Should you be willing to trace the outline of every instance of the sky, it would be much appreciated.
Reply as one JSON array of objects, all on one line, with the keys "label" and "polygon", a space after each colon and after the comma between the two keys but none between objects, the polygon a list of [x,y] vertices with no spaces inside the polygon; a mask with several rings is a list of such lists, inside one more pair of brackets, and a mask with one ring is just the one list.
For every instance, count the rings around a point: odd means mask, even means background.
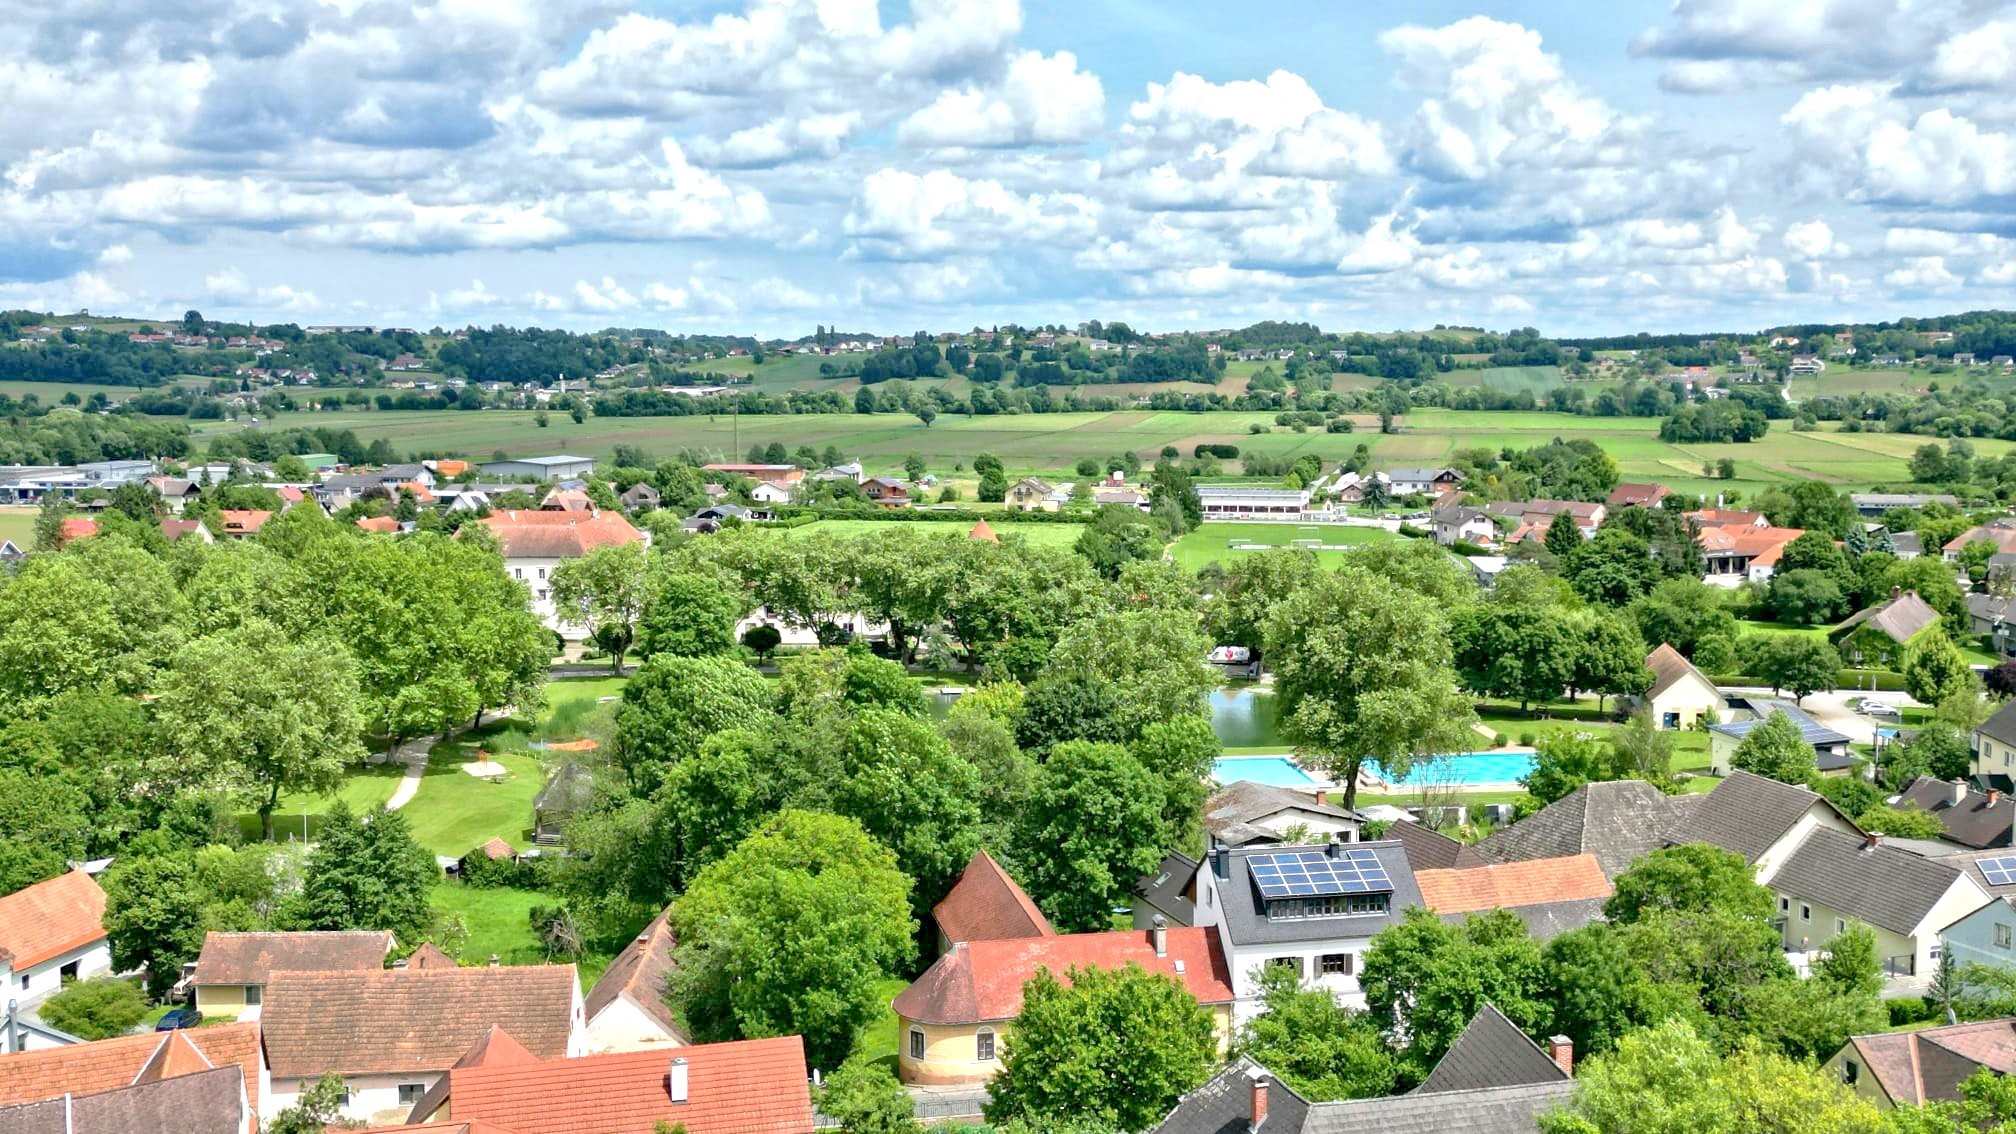
[{"label": "sky", "polygon": [[1731,330],[2016,306],[2016,4],[1963,0],[1529,0],[1519,3],[1329,0],[126,0],[0,1],[10,30],[0,45],[0,306],[314,324],[615,326],[797,337],[819,325],[883,333],[1102,319],[1150,330],[1211,329],[1270,319],[1311,321],[1331,330],[1536,326],[1550,334]]}]

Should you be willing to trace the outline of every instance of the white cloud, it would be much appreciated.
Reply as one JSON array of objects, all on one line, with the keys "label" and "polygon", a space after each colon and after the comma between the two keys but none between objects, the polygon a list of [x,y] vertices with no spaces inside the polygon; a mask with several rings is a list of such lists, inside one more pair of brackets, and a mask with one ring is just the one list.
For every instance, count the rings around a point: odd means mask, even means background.
[{"label": "white cloud", "polygon": [[1631,43],[1632,54],[1670,60],[1661,82],[1670,89],[1691,93],[1732,91],[1759,85],[1890,74],[1919,62],[1930,54],[1946,28],[1969,25],[2000,5],[1993,0],[1673,0],[1671,23],[1642,31]]},{"label": "white cloud", "polygon": [[1038,244],[1090,235],[1097,220],[1098,204],[1081,194],[1019,194],[990,179],[970,180],[943,168],[920,174],[898,169],[881,169],[866,177],[844,221],[845,231],[855,238],[855,250],[895,259],[933,259],[954,251],[991,248],[1010,238]]},{"label": "white cloud", "polygon": [[1047,57],[1032,51],[1014,54],[1000,83],[987,87],[972,85],[940,94],[934,102],[912,113],[898,128],[898,140],[910,145],[947,147],[994,147],[1047,143],[1068,143],[1088,140],[1104,127],[1105,94],[1099,76],[1078,69],[1076,57],[1068,51]]},{"label": "white cloud", "polygon": [[1882,278],[1885,285],[1906,294],[1943,291],[1958,286],[1960,279],[1947,269],[1943,258],[1938,256],[1923,256],[1885,273]]},{"label": "white cloud", "polygon": [[1835,241],[1832,228],[1823,220],[1799,222],[1787,226],[1782,241],[1788,249],[1809,259],[1815,259],[1831,255],[1842,255],[1848,251],[1846,246]]},{"label": "white cloud", "polygon": [[100,251],[97,257],[97,262],[102,265],[113,266],[129,263],[133,260],[133,252],[129,246],[123,243],[109,245]]},{"label": "white cloud", "polygon": [[235,267],[228,267],[205,276],[204,288],[208,302],[228,308],[289,311],[294,312],[315,310],[320,302],[313,292],[300,290],[288,285],[255,286],[243,271]]}]

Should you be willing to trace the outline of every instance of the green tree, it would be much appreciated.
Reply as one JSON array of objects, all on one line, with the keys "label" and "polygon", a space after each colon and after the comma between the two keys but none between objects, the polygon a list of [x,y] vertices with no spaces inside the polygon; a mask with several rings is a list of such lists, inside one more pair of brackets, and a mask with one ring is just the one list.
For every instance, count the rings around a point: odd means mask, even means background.
[{"label": "green tree", "polygon": [[1606,696],[1638,696],[1650,689],[1654,677],[1645,662],[1647,651],[1635,625],[1626,617],[1616,612],[1585,610],[1571,614],[1569,625],[1574,636],[1573,661],[1568,683],[1571,690],[1596,692],[1599,696],[1599,711]]},{"label": "green tree", "polygon": [[1450,634],[1456,671],[1467,688],[1479,694],[1518,700],[1523,712],[1535,701],[1552,701],[1560,698],[1574,672],[1578,642],[1565,616],[1557,610],[1486,605],[1463,610],[1453,621]]},{"label": "green tree", "polygon": [[161,1000],[180,976],[183,965],[198,958],[205,934],[204,895],[191,857],[180,853],[124,858],[105,874],[106,910],[103,922],[110,942],[111,960],[116,972],[145,968],[148,995]]},{"label": "green tree", "polygon": [[551,594],[557,617],[565,624],[586,628],[609,653],[613,673],[620,673],[624,657],[636,636],[639,622],[652,596],[645,547],[640,541],[595,548],[582,556],[565,560],[551,572]]},{"label": "green tree", "polygon": [[389,930],[402,940],[419,941],[430,920],[428,894],[441,875],[433,857],[416,843],[401,811],[377,811],[360,820],[340,798],[327,812],[304,867],[302,888],[289,902],[282,919],[294,928],[309,930]]},{"label": "green tree", "polygon": [[1896,838],[1936,840],[1945,836],[1945,828],[1938,818],[1915,807],[1896,808],[1879,804],[1864,809],[1855,815],[1855,821],[1863,830]]},{"label": "green tree", "polygon": [[1242,646],[1256,650],[1263,649],[1265,621],[1276,604],[1316,578],[1320,570],[1314,553],[1304,550],[1283,550],[1252,553],[1238,557],[1204,606],[1204,624],[1213,644]]},{"label": "green tree", "polygon": [[849,1058],[829,1076],[816,1094],[819,1112],[837,1121],[844,1134],[921,1134],[923,1128],[916,1118],[915,1101],[890,1070],[878,1058],[862,1053]]},{"label": "green tree", "polygon": [[69,984],[41,1004],[37,1011],[41,1018],[50,1025],[84,1040],[104,1040],[127,1034],[146,1016],[149,1006],[146,996],[132,980],[108,976]]},{"label": "green tree", "polygon": [[1563,564],[1563,573],[1579,594],[1592,603],[1620,608],[1649,592],[1659,578],[1659,566],[1645,540],[1621,528],[1603,527],[1596,535],[1568,554]]},{"label": "green tree", "polygon": [[1611,747],[1594,734],[1581,732],[1552,732],[1541,738],[1535,748],[1533,768],[1522,781],[1528,792],[1543,803],[1555,802],[1588,782],[1610,779]]},{"label": "green tree", "polygon": [[1611,736],[1613,774],[1621,778],[1636,778],[1663,785],[1670,781],[1672,760],[1675,746],[1671,732],[1658,728],[1649,706],[1640,705]]},{"label": "green tree", "polygon": [[1552,1006],[1552,1029],[1571,1038],[1578,1058],[1584,1059],[1612,1049],[1624,1035],[1657,1019],[1688,996],[1685,990],[1659,988],[1650,982],[1627,951],[1619,935],[1606,925],[1594,924],[1566,932],[1549,941],[1543,949],[1542,997]]},{"label": "green tree", "polygon": [[803,1035],[813,1067],[836,1069],[849,1053],[861,1028],[887,1007],[879,992],[882,982],[905,970],[913,955],[915,924],[909,916],[910,881],[896,868],[894,856],[849,818],[792,810],[781,812],[726,856],[701,871],[672,910],[679,943],[667,1001],[699,1042],[796,1034]]},{"label": "green tree", "polygon": [[1935,625],[1922,630],[1907,643],[1904,653],[1902,668],[1906,689],[1912,697],[1926,704],[1938,705],[1952,697],[1973,691],[1978,684],[1973,671],[1942,628]]},{"label": "green tree", "polygon": [[1831,645],[1817,637],[1804,634],[1762,634],[1746,636],[1739,645],[1739,653],[1748,658],[1745,667],[1776,690],[1793,691],[1797,703],[1810,693],[1831,690],[1837,687],[1841,665],[1839,656]]},{"label": "green tree", "polygon": [[1614,892],[1605,905],[1605,916],[1614,924],[1630,924],[1657,913],[1721,913],[1762,922],[1771,918],[1773,906],[1770,892],[1756,882],[1751,866],[1738,854],[1703,843],[1690,843],[1656,850],[1614,880]]},{"label": "green tree", "polygon": [[1091,614],[1066,627],[1053,647],[1049,675],[1067,678],[1082,676],[1109,688],[1117,702],[1116,722],[1122,737],[1130,741],[1153,723],[1207,715],[1207,693],[1220,682],[1217,672],[1205,661],[1210,645],[1200,632],[1196,615],[1188,610],[1134,609]]},{"label": "green tree", "polygon": [[207,769],[205,779],[251,804],[259,814],[263,838],[273,840],[273,812],[283,791],[322,793],[337,786],[347,765],[364,757],[358,683],[348,650],[327,640],[291,640],[269,623],[251,622],[191,641],[180,651],[157,685],[155,707],[168,757],[188,767]]},{"label": "green tree", "polygon": [[1831,485],[1816,480],[1802,480],[1768,489],[1759,497],[1757,504],[1774,526],[1795,528],[1824,534],[1830,540],[1844,538],[1857,519],[1857,513],[1847,495]]},{"label": "green tree", "polygon": [[748,611],[747,599],[715,578],[701,573],[655,572],[649,581],[649,592],[637,624],[635,649],[646,659],[659,654],[689,657],[699,657],[730,653],[735,648],[734,628]]},{"label": "green tree", "polygon": [[1202,508],[1201,499],[1188,474],[1179,464],[1165,459],[1157,463],[1151,475],[1150,498],[1151,511],[1161,511],[1165,506],[1165,502],[1173,502],[1182,522],[1175,534],[1194,529],[1202,522]]},{"label": "green tree", "polygon": [[1738,745],[1731,759],[1731,767],[1790,784],[1803,785],[1817,774],[1815,750],[1788,714],[1774,710],[1766,719],[1751,729]]},{"label": "green tree", "polygon": [[265,1126],[265,1134],[322,1134],[338,1121],[349,1094],[345,1081],[339,1073],[330,1072],[325,1074],[299,1096],[295,1105],[279,1111]]},{"label": "green tree", "polygon": [[1315,580],[1278,604],[1268,618],[1266,639],[1276,676],[1277,711],[1285,737],[1318,755],[1332,779],[1345,784],[1344,806],[1354,808],[1359,774],[1366,760],[1375,760],[1389,777],[1404,776],[1415,757],[1460,749],[1474,715],[1457,691],[1447,626],[1437,602],[1367,571],[1348,567]]},{"label": "green tree", "polygon": [[1839,586],[1823,572],[1811,569],[1800,569],[1774,573],[1765,601],[1775,617],[1782,622],[1798,625],[1811,625],[1834,621],[1846,603],[1846,598]]},{"label": "green tree", "polygon": [[771,710],[772,691],[762,677],[742,662],[726,657],[686,658],[660,654],[641,667],[625,686],[614,729],[613,754],[635,793],[646,796],[658,786],[669,767],[697,753],[706,736],[732,727],[761,727],[776,720]]},{"label": "green tree", "polygon": [[1158,866],[1163,856],[1163,790],[1160,781],[1124,748],[1114,744],[1069,741],[1055,746],[1042,766],[1018,826],[1015,859],[1024,865],[1024,882],[1040,906],[1063,932],[1087,932],[1107,928],[1113,907],[1128,902],[1135,882]]},{"label": "green tree", "polygon": [[1408,1038],[1404,1056],[1414,1076],[1423,1076],[1441,1057],[1485,1002],[1493,1005],[1530,1034],[1545,1031],[1551,1009],[1541,997],[1543,970],[1540,951],[1517,916],[1502,909],[1468,917],[1459,925],[1450,925],[1422,907],[1409,907],[1401,922],[1380,932],[1363,958],[1360,980],[1370,1016],[1383,1028]]},{"label": "green tree", "polygon": [[980,794],[977,774],[924,719],[872,706],[853,712],[834,762],[830,788],[832,809],[857,821],[871,835],[895,851],[898,866],[915,881],[916,912],[926,912],[946,894],[977,847],[981,815],[974,800]]},{"label": "green tree", "polygon": [[1399,1066],[1378,1029],[1361,1013],[1341,1008],[1328,990],[1303,987],[1294,969],[1273,965],[1260,970],[1262,1012],[1242,1025],[1234,1049],[1279,1076],[1282,1082],[1311,1102],[1384,1096],[1394,1092]]},{"label": "green tree", "polygon": [[1544,536],[1543,545],[1547,551],[1557,557],[1566,557],[1582,545],[1583,537],[1574,515],[1566,511],[1556,513]]},{"label": "green tree", "polygon": [[1174,978],[1130,965],[1123,969],[1073,968],[1067,975],[1068,985],[1045,968],[1025,985],[1022,1011],[1006,1044],[1002,1072],[991,1082],[984,1115],[993,1125],[1019,1120],[1033,1124],[1088,1122],[1108,1130],[1144,1131],[1162,1119],[1181,1096],[1207,1079],[1217,1052],[1210,1014]]}]

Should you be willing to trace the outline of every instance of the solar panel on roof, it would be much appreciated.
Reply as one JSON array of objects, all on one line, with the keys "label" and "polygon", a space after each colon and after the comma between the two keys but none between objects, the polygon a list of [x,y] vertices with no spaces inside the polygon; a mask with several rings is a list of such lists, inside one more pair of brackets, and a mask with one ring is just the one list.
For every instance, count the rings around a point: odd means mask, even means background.
[{"label": "solar panel on roof", "polygon": [[1264,899],[1393,891],[1391,880],[1374,852],[1363,849],[1341,849],[1335,857],[1323,850],[1301,850],[1250,856],[1248,861],[1251,874]]},{"label": "solar panel on roof", "polygon": [[1981,859],[1976,863],[1984,878],[1989,884],[1999,886],[2016,884],[2016,855]]}]

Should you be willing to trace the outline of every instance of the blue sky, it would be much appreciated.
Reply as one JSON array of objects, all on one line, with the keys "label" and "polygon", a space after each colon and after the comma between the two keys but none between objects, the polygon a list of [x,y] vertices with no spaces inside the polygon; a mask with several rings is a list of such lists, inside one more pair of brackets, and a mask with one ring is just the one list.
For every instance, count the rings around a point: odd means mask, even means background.
[{"label": "blue sky", "polygon": [[1749,327],[2016,306],[2016,9],[1980,0],[1683,0],[1654,4],[1142,0],[749,0],[727,3],[515,0],[81,0],[31,8],[0,48],[0,306],[423,326],[497,322],[801,335],[819,323],[879,332],[1104,318],[1151,329],[1214,328],[1276,317],[1371,331],[1456,322],[1567,333]]}]

